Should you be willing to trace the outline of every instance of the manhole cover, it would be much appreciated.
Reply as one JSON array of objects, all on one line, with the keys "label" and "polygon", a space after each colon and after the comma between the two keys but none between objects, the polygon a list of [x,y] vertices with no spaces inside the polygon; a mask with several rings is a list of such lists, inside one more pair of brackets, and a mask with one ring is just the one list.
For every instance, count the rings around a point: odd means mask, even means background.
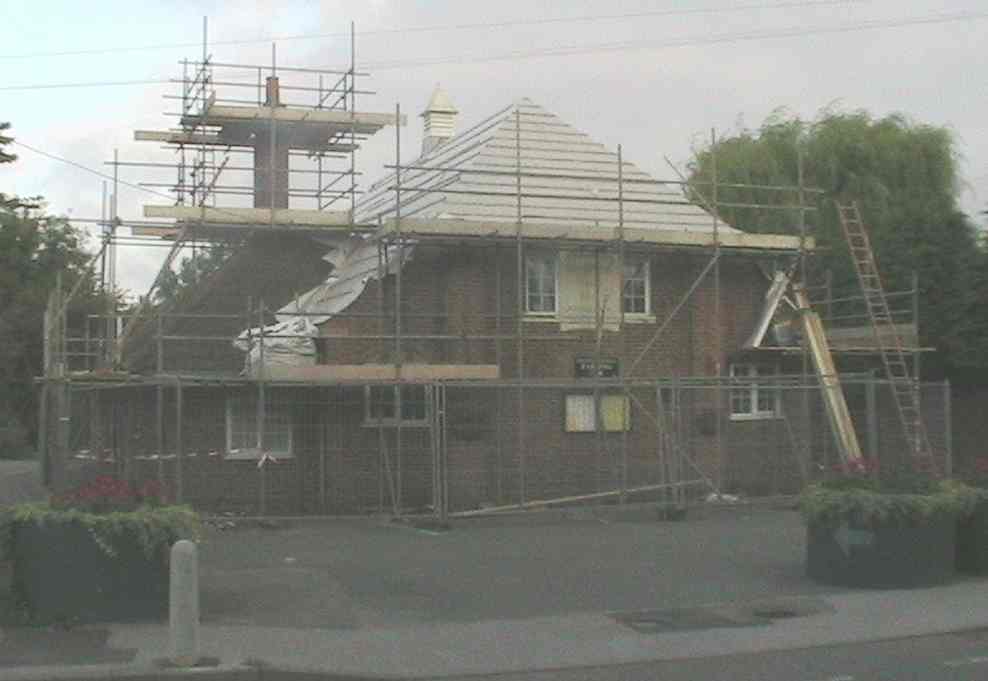
[{"label": "manhole cover", "polygon": [[613,616],[616,621],[642,633],[652,633],[733,627],[751,624],[759,624],[763,622],[741,622],[736,619],[706,608],[684,609],[645,611],[618,614]]},{"label": "manhole cover", "polygon": [[752,612],[754,616],[767,619],[780,619],[793,618],[801,615],[793,610],[780,608],[774,609],[757,609]]},{"label": "manhole cover", "polygon": [[774,621],[803,617],[833,610],[832,606],[820,599],[788,597],[750,603],[726,604],[684,608],[636,611],[611,614],[614,620],[641,633],[654,633],[734,627],[768,626]]}]

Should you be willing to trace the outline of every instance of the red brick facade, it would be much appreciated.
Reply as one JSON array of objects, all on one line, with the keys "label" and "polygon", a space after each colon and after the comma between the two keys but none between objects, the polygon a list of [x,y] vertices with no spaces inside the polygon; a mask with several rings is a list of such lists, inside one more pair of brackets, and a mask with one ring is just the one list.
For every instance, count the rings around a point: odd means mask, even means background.
[{"label": "red brick facade", "polygon": [[[157,426],[155,389],[100,391],[100,414],[93,419],[93,439],[119,455],[117,465],[127,476],[160,477],[201,508],[252,513],[349,513],[391,509],[396,496],[405,509],[423,509],[433,501],[433,432],[423,424],[405,424],[401,429],[400,456],[397,427],[367,422],[366,385],[265,387],[267,401],[290,411],[292,455],[259,466],[256,460],[227,459],[228,397],[258,391],[257,383],[237,380],[183,386],[181,462],[177,461],[176,387],[163,387],[161,435]],[[595,357],[597,346],[595,330],[563,331],[555,320],[522,321],[525,388],[446,385],[446,443],[450,508],[457,510],[658,484],[663,478],[655,385],[633,388],[628,433],[565,432],[565,395],[592,393],[594,381],[575,377],[576,360]],[[455,246],[419,245],[402,272],[402,362],[432,364],[498,364],[502,379],[517,379],[517,254],[512,244]],[[650,317],[626,321],[623,329],[603,332],[599,355],[617,361],[629,381],[717,375],[719,361],[724,373],[751,331],[768,283],[755,257],[729,254],[721,260],[719,334],[714,310],[712,270],[632,370],[632,365],[710,260],[710,253],[650,252]],[[691,461],[680,474],[685,478],[709,477],[725,487],[762,492],[792,491],[798,479],[791,438],[779,419],[732,422],[728,417],[729,390],[706,388],[683,391],[678,444]],[[339,364],[390,363],[395,360],[395,340],[358,337],[393,334],[395,276],[371,282],[347,312],[321,325],[320,362]],[[790,428],[808,432],[809,426],[790,416]],[[719,420],[724,447],[716,447]],[[166,458],[157,458],[159,437]],[[539,384],[566,382],[569,388]]]}]

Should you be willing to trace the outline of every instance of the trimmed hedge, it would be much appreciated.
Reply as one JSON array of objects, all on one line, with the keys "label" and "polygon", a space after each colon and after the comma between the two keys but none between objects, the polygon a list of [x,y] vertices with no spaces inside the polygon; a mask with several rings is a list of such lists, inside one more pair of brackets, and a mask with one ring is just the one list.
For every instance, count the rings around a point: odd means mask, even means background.
[{"label": "trimmed hedge", "polygon": [[985,496],[983,492],[955,481],[941,481],[930,485],[926,492],[903,492],[885,489],[878,483],[868,483],[812,484],[804,491],[800,499],[800,507],[807,524],[833,526],[846,522],[861,526],[887,524],[911,524],[940,515],[959,517],[970,515]]},{"label": "trimmed hedge", "polygon": [[24,615],[36,622],[78,622],[123,621],[161,617],[167,613],[169,552],[172,544],[179,539],[196,539],[201,535],[198,517],[192,509],[184,506],[142,506],[132,510],[100,513],[54,508],[46,504],[28,504],[5,510],[1,526],[4,552],[13,563],[13,594]]}]

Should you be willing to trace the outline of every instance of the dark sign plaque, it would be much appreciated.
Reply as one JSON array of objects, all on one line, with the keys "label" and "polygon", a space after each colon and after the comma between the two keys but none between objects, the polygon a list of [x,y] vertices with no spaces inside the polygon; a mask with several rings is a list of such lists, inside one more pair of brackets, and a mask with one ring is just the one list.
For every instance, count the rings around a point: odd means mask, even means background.
[{"label": "dark sign plaque", "polygon": [[[593,378],[595,375],[594,369],[595,363],[595,358],[589,357],[575,358],[574,374],[578,378]],[[599,371],[595,373],[599,378],[617,378],[619,375],[619,361],[614,358],[602,358],[600,361]]]}]

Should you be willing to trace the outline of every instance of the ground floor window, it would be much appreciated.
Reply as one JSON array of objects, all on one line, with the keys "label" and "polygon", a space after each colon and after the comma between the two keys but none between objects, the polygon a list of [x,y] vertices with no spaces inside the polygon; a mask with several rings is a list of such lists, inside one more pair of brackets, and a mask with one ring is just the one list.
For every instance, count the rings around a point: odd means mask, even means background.
[{"label": "ground floor window", "polygon": [[[741,364],[731,364],[730,371],[731,379],[748,379],[743,381],[737,380],[738,385],[731,388],[731,419],[737,420],[771,418],[775,417],[779,410],[779,392],[778,387],[773,385],[776,373],[774,369],[752,364]],[[769,379],[765,384],[754,379],[765,378]]]},{"label": "ground floor window", "polygon": [[293,433],[291,413],[289,405],[277,399],[276,394],[266,394],[264,413],[263,442],[259,425],[258,396],[254,390],[226,397],[226,458],[257,458],[264,453],[276,458],[293,456]]},{"label": "ground floor window", "polygon": [[[398,423],[395,386],[389,385],[367,386],[365,390],[365,425],[394,425]],[[401,421],[403,425],[425,425],[427,421],[427,386],[419,385],[404,385],[400,387],[401,393]]]},{"label": "ground floor window", "polygon": [[[565,432],[595,432],[599,429],[593,394],[570,394],[565,396]],[[600,414],[604,432],[620,432],[630,430],[630,404],[627,396],[622,394],[605,394],[600,396]]]}]

